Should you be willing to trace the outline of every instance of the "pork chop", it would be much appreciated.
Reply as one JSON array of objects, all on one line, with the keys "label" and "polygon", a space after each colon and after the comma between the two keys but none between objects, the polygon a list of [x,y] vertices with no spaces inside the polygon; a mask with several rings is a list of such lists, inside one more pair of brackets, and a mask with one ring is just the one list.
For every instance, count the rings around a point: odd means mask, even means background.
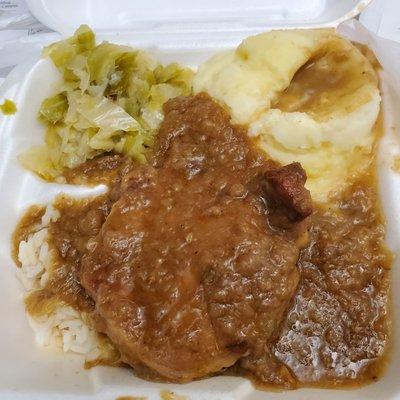
[{"label": "pork chop", "polygon": [[[82,262],[81,283],[96,302],[96,310],[104,330],[121,352],[123,359],[132,366],[143,364],[167,380],[185,382],[217,372],[243,359],[247,368],[258,372],[260,365],[253,366],[254,360],[265,352],[283,318],[298,284],[299,276],[296,264],[307,227],[303,220],[312,212],[309,192],[304,187],[305,175],[300,166],[282,168],[266,160],[249,139],[243,128],[231,125],[229,114],[205,93],[197,96],[170,100],[164,107],[165,117],[156,139],[153,159],[149,165],[136,168],[124,178],[120,199],[115,203],[100,232]],[[285,224],[278,223],[286,217]]]}]

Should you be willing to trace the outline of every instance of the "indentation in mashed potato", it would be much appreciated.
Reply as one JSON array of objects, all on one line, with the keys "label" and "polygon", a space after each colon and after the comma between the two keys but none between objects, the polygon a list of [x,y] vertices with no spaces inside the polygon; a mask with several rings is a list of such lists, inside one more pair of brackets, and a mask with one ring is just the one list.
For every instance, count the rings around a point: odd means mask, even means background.
[{"label": "indentation in mashed potato", "polygon": [[380,100],[377,75],[367,58],[351,43],[335,34],[331,29],[312,30],[273,31],[248,38],[236,49],[216,55],[200,67],[194,82],[194,92],[206,91],[230,109],[233,121],[249,126],[249,134],[255,137],[261,148],[272,158],[286,164],[295,161],[301,162],[309,177],[307,185],[316,201],[327,202],[330,193],[340,191],[371,162],[371,152],[375,139],[372,129],[379,114]]}]

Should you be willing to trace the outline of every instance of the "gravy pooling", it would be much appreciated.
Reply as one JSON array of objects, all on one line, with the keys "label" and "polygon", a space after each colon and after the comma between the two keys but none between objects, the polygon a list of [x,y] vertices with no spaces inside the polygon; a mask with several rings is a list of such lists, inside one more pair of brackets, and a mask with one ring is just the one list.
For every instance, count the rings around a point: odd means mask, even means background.
[{"label": "gravy pooling", "polygon": [[379,377],[385,364],[385,353],[389,345],[390,323],[390,270],[392,258],[384,243],[384,227],[377,197],[375,176],[373,171],[369,171],[336,200],[331,208],[318,207],[313,215],[310,243],[301,253],[298,263],[301,279],[293,305],[288,314],[275,348],[278,359],[289,367],[301,385],[333,386],[341,384],[358,384],[371,382]]}]

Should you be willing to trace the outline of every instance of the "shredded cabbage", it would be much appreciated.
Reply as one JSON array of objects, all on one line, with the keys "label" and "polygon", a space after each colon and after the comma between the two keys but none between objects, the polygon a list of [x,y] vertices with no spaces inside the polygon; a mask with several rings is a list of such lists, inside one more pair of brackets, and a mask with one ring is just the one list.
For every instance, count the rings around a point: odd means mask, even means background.
[{"label": "shredded cabbage", "polygon": [[191,93],[193,72],[175,63],[163,66],[154,61],[147,53],[127,47],[106,42],[96,45],[94,32],[86,25],[82,25],[71,38],[53,44],[44,49],[43,55],[49,57],[61,73],[62,81],[59,86],[59,92],[43,101],[38,114],[39,120],[46,126],[45,145],[31,149],[22,155],[20,159],[24,166],[48,180],[53,180],[67,168],[73,168],[86,161],[103,153],[111,151],[129,156],[138,162],[145,163],[147,155],[153,144],[155,134],[163,118],[162,106],[170,98]]}]

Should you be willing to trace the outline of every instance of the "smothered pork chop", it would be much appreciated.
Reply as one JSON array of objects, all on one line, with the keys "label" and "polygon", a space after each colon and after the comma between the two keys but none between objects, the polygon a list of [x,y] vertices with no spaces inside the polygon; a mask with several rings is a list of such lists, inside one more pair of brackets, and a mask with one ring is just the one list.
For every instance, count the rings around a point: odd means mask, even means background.
[{"label": "smothered pork chop", "polygon": [[299,276],[296,266],[300,246],[306,243],[307,217],[311,212],[310,194],[304,187],[306,176],[299,163],[282,168],[265,160],[252,144],[242,128],[230,125],[230,116],[206,94],[170,100],[164,107],[165,119],[156,138],[154,155],[150,165],[139,167],[124,178],[121,197],[114,205],[99,234],[91,243],[82,263],[82,284],[95,301],[100,327],[116,345],[125,361],[134,367],[143,364],[164,378],[175,381],[187,381],[213,373],[232,365],[239,359],[243,359],[243,366],[252,371],[264,381],[275,381],[288,374],[284,367],[278,367],[268,349],[268,343],[277,331],[297,287]]},{"label": "smothered pork chop", "polygon": [[61,73],[57,93],[42,102],[38,115],[46,130],[44,144],[29,149],[19,157],[24,166],[46,180],[76,185],[105,183],[109,190],[98,196],[78,199],[62,195],[46,206],[29,208],[18,225],[13,240],[17,272],[26,289],[25,304],[37,343],[84,355],[86,366],[131,364],[136,375],[151,380],[183,382],[219,373],[250,377],[260,387],[343,387],[372,383],[384,373],[391,342],[390,282],[391,256],[385,244],[385,223],[380,207],[375,157],[382,126],[376,59],[329,29],[272,31],[247,38],[236,48],[215,55],[193,72],[176,64],[161,65],[142,51],[106,42],[97,44],[89,27],[82,25],[72,37],[47,47],[45,53]]}]

